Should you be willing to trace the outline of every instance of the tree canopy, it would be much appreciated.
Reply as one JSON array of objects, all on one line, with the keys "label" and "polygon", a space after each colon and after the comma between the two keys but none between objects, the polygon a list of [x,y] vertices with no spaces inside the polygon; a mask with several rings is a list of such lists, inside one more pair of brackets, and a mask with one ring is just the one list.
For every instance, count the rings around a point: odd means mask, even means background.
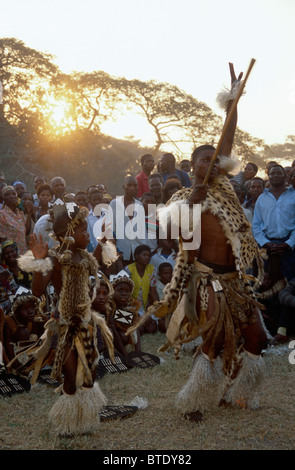
[{"label": "tree canopy", "polygon": [[[50,178],[56,175],[64,176],[71,187],[87,187],[95,182],[104,182],[111,193],[120,187],[126,172],[137,173],[140,169],[139,161],[143,153],[152,153],[156,158],[165,152],[172,152],[178,161],[188,158],[195,146],[205,143],[217,144],[224,120],[212,111],[206,104],[172,84],[152,80],[144,81],[111,76],[105,71],[63,73],[55,63],[52,55],[29,48],[20,40],[13,38],[1,38],[0,43],[0,80],[2,84],[3,96],[0,111],[0,147],[1,169],[10,179],[22,177],[30,185],[34,176],[41,173]],[[285,145],[272,148],[266,146],[265,142],[237,128],[234,145],[234,152],[242,160],[255,161],[261,168],[268,159],[274,159],[273,152],[293,160],[295,156],[295,136],[289,136]],[[141,143],[143,137],[137,130],[134,138],[120,139],[104,134],[102,130],[103,123],[115,120],[131,112],[143,119],[153,132],[154,137],[147,149]],[[135,135],[131,127],[129,135]]]}]

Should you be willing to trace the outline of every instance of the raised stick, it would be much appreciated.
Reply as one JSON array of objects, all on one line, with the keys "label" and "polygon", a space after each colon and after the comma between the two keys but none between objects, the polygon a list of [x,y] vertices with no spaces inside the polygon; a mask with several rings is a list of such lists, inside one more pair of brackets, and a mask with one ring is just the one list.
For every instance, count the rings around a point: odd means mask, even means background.
[{"label": "raised stick", "polygon": [[242,94],[247,81],[256,60],[255,59],[251,59],[251,61],[245,76],[244,80],[242,81],[237,94],[233,102],[222,132],[220,139],[214,153],[209,167],[206,175],[204,179],[203,184],[207,184],[213,167],[216,159],[218,155],[222,144],[224,139],[230,123],[234,112],[238,102]]}]

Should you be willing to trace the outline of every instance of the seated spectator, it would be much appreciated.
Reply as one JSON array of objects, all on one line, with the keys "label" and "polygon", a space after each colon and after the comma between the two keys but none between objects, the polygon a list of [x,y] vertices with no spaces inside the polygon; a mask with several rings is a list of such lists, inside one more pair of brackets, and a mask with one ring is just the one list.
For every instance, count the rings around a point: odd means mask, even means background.
[{"label": "seated spectator", "polygon": [[164,182],[162,177],[160,173],[155,173],[150,175],[148,179],[149,183],[150,192],[153,194],[155,201],[156,205],[164,203],[163,202],[163,188]]},{"label": "seated spectator", "polygon": [[[113,316],[113,305],[110,299],[110,285],[103,279],[99,279],[99,285],[96,290],[96,295],[92,303],[92,309],[100,314],[105,320],[107,325],[113,333],[113,337],[115,338],[115,330]],[[102,352],[108,349],[108,347],[103,337],[103,333],[99,327],[97,329],[97,346],[99,351]]]},{"label": "seated spectator", "polygon": [[161,172],[164,182],[164,184],[168,177],[168,176],[172,174],[172,175],[176,174],[179,177],[180,181],[182,187],[189,187],[191,186],[191,182],[189,177],[187,173],[183,171],[176,168],[175,165],[176,161],[175,156],[171,153],[167,153],[162,156],[161,161]]},{"label": "seated spectator", "polygon": [[286,286],[287,282],[279,272],[271,272],[265,271],[263,283],[261,285],[257,293],[258,301],[264,306],[264,310],[261,310],[262,317],[265,325],[268,331],[274,338],[269,337],[269,342],[273,343],[277,343],[277,334],[281,327],[284,327],[285,319],[284,313],[282,316],[282,307],[279,300],[279,295],[282,290]]},{"label": "seated spectator", "polygon": [[295,334],[295,277],[289,281],[289,282],[285,288],[280,291],[279,296],[279,301],[282,307],[281,311],[280,320],[276,334],[274,338],[276,343],[284,343],[289,341],[289,336]]},{"label": "seated spectator", "polygon": [[[44,325],[49,318],[40,311],[40,300],[36,297],[28,290],[22,291],[18,295],[19,289],[15,295],[15,299],[12,305],[11,313],[5,316],[5,321],[3,334],[4,338],[4,347],[7,356],[10,362],[24,346],[28,346],[32,343],[38,340],[44,331]],[[16,372],[22,367],[22,365],[17,358],[12,365],[13,370]],[[28,361],[26,355],[24,355],[24,361]]]},{"label": "seated spectator", "polygon": [[17,208],[18,198],[17,194],[15,190],[12,186],[7,186],[2,190],[3,194],[4,205],[0,212],[0,241],[2,242],[7,239],[11,239],[15,241],[18,247],[19,256],[23,254],[27,251],[26,236],[30,231],[30,219],[26,220],[26,218],[23,212]]},{"label": "seated spectator", "polygon": [[164,262],[159,265],[157,272],[156,285],[156,290],[160,301],[163,298],[164,294],[163,294],[165,286],[169,283],[171,282],[173,270],[172,264],[168,262]]},{"label": "seated spectator", "polygon": [[138,186],[138,190],[137,197],[140,198],[145,193],[150,191],[148,178],[153,170],[155,165],[154,159],[152,155],[150,154],[146,154],[141,157],[141,163],[142,171],[138,174],[136,176]]},{"label": "seated spectator", "polygon": [[[131,278],[134,284],[134,289],[132,295],[133,299],[138,300],[141,305],[138,315],[142,316],[146,311],[149,305],[152,305],[158,298],[156,290],[156,282],[155,267],[150,263],[151,255],[151,249],[146,245],[141,245],[136,248],[134,253],[135,261],[134,263],[128,265],[125,269],[127,273]],[[144,325],[147,327],[151,327],[149,332],[155,332],[157,328],[156,322],[152,321],[149,325]]]},{"label": "seated spectator", "polygon": [[52,201],[53,197],[53,192],[49,184],[47,183],[43,183],[38,186],[37,191],[38,203],[38,207],[36,211],[35,216],[36,221],[41,217],[44,215],[48,214],[50,202]]},{"label": "seated spectator", "polygon": [[2,252],[1,257],[1,263],[4,268],[9,270],[13,276],[15,281],[18,286],[22,286],[30,290],[31,286],[32,275],[28,273],[21,270],[18,264],[18,248],[16,243],[12,240],[7,240],[1,244],[1,248]]},{"label": "seated spectator", "polygon": [[2,309],[5,314],[9,313],[11,309],[11,299],[14,295],[19,287],[15,281],[13,276],[11,272],[7,269],[0,265],[0,305]]},{"label": "seated spectator", "polygon": [[[160,301],[163,298],[164,294],[164,290],[167,284],[171,282],[173,272],[173,268],[171,264],[167,262],[164,262],[159,265],[158,270],[156,282],[156,290]],[[162,318],[156,320],[158,324],[158,328],[160,332],[165,333],[167,328],[167,321],[168,321],[166,317],[162,317]]]},{"label": "seated spectator", "polygon": [[174,239],[168,237],[165,239],[160,238],[158,241],[158,248],[151,258],[150,262],[155,268],[157,274],[160,264],[167,262],[174,268],[176,260],[177,254],[176,247],[176,243]]},{"label": "seated spectator", "polygon": [[115,349],[126,357],[129,351],[127,350],[130,348],[136,351],[141,351],[141,343],[139,330],[130,335],[126,335],[128,328],[135,325],[138,320],[138,312],[140,308],[140,302],[137,300],[132,298],[132,294],[134,287],[134,283],[128,275],[121,276],[120,274],[112,280],[113,293],[112,297],[114,304],[113,308],[114,334],[114,343]]}]

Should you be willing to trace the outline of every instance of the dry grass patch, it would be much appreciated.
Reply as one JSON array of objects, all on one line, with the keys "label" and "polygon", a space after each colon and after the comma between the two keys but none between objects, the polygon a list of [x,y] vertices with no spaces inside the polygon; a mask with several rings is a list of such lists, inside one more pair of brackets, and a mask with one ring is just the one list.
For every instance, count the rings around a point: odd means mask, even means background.
[{"label": "dry grass patch", "polygon": [[[0,427],[0,449],[7,450],[153,450],[295,450],[294,415],[295,389],[294,376],[294,366],[288,362],[288,349],[281,355],[265,355],[267,373],[260,396],[260,407],[257,411],[225,408],[218,408],[207,413],[205,420],[199,424],[192,423],[185,420],[178,414],[174,407],[175,396],[187,379],[192,366],[192,351],[184,351],[179,361],[175,361],[173,353],[161,355],[161,365],[148,369],[133,369],[123,373],[107,374],[98,382],[108,399],[109,404],[128,404],[137,396],[147,401],[147,408],[139,410],[132,416],[119,420],[102,421],[98,435],[60,438],[52,434],[48,421],[48,414],[57,397],[53,389],[45,385],[38,384],[28,393],[0,399],[1,418]],[[154,335],[147,335],[142,338],[142,347],[144,351],[157,354],[157,348],[164,342],[164,336],[158,333]]]}]

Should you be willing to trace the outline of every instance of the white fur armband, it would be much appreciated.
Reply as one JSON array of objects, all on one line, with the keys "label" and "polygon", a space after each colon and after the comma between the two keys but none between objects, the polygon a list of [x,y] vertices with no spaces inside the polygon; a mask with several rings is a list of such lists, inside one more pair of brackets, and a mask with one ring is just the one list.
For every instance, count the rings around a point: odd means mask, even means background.
[{"label": "white fur armband", "polygon": [[117,261],[118,257],[116,246],[109,240],[104,243],[100,242],[101,243],[102,251],[102,261],[106,266],[110,266],[113,262]]},{"label": "white fur armband", "polygon": [[229,173],[233,172],[234,170],[238,171],[237,170],[240,165],[240,163],[239,161],[235,155],[231,154],[232,155],[228,156],[221,155],[218,157],[219,163],[220,168],[224,170]]},{"label": "white fur armband", "polygon": [[[241,82],[238,80],[233,83],[231,90],[225,87],[219,92],[216,99],[218,106],[222,109],[226,111],[227,110],[228,102],[235,99],[238,93],[240,86]],[[245,92],[242,93],[245,94]]]},{"label": "white fur armband", "polygon": [[179,228],[180,221],[181,209],[181,205],[185,203],[187,201],[183,200],[177,200],[179,201],[174,201],[170,203],[166,206],[161,207],[157,212],[159,220],[159,222],[161,230],[165,232],[167,229],[167,225],[170,224],[173,226],[178,226]]},{"label": "white fur armband", "polygon": [[44,259],[36,259],[33,254],[34,253],[30,250],[29,249],[26,253],[18,258],[18,264],[21,270],[31,273],[34,272],[40,272],[45,275],[54,268],[51,259],[48,257]]}]

